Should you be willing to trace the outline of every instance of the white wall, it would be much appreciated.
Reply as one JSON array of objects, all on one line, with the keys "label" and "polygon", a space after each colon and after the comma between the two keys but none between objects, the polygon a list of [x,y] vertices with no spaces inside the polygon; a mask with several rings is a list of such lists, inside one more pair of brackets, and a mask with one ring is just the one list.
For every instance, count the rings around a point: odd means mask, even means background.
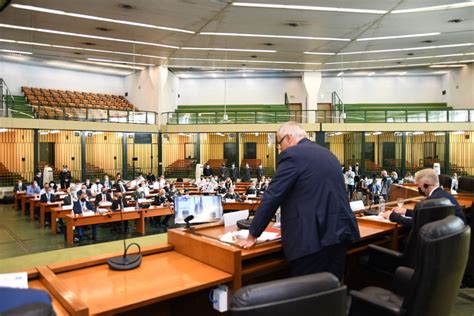
[{"label": "white wall", "polygon": [[126,77],[125,80],[125,89],[128,94],[127,99],[133,104],[141,110],[150,111],[158,111],[158,95],[157,91],[159,90],[159,67],[149,67],[146,69],[135,73]]},{"label": "white wall", "polygon": [[179,85],[180,79],[173,74],[172,72],[168,72],[168,76],[166,82],[164,86],[164,91],[161,106],[159,110],[160,113],[167,112],[173,112],[176,110],[178,101],[178,95]]},{"label": "white wall", "polygon": [[125,84],[124,77],[118,76],[100,74],[78,71],[60,69],[56,68],[0,61],[0,77],[3,78],[14,95],[22,95],[21,87],[26,86],[31,87],[79,91],[123,95],[125,91]]},{"label": "white wall", "polygon": [[432,103],[437,103],[446,102],[442,95],[442,76],[395,76],[393,77],[324,77],[320,89],[318,102],[323,103],[331,102],[331,92],[336,91],[344,103]]},{"label": "white wall", "polygon": [[442,90],[446,90],[446,101],[448,105],[454,108],[474,108],[474,65],[472,63],[464,67],[452,69],[449,73],[443,76],[442,81]]},{"label": "white wall", "polygon": [[[179,90],[180,97],[178,103],[180,105],[210,105],[235,104],[283,104],[285,91],[288,93],[290,103],[303,103],[305,96],[304,89],[301,78],[236,78],[224,80],[220,78],[212,79],[181,79],[179,81]],[[227,91],[225,96],[224,89]]]}]

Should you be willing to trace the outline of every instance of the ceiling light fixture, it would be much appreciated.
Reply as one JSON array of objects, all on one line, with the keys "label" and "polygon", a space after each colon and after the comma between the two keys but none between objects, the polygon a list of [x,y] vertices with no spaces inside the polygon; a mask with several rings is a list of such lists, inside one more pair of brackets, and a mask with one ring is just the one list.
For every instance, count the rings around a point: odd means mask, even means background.
[{"label": "ceiling light fixture", "polygon": [[60,10],[57,10],[39,7],[28,5],[16,4],[12,4],[11,7],[32,11],[54,14],[79,18],[100,21],[133,26],[148,28],[158,29],[185,33],[194,34],[195,32],[187,30],[149,24],[135,22],[123,20],[119,20],[89,15],[68,12]]},{"label": "ceiling light fixture", "polygon": [[146,68],[142,67],[135,66],[120,64],[115,64],[107,62],[99,62],[84,60],[74,60],[77,62],[91,64],[103,66],[108,66],[118,68],[122,68],[139,70],[143,70]]},{"label": "ceiling light fixture", "polygon": [[7,53],[20,54],[27,55],[31,55],[34,53],[23,51],[14,50],[6,49],[1,49],[0,51],[3,52]]},{"label": "ceiling light fixture", "polygon": [[0,39],[0,42],[14,43],[24,45],[29,45],[47,47],[51,47],[63,49],[73,50],[77,50],[95,52],[111,54],[126,55],[132,56],[152,58],[163,59],[168,59],[165,57],[153,55],[139,54],[124,52],[95,49],[88,48],[76,47],[49,44],[33,42],[20,41],[5,39]]},{"label": "ceiling light fixture", "polygon": [[174,57],[168,59],[173,60],[194,61],[207,61],[222,62],[249,63],[261,63],[288,64],[292,64],[313,65],[321,65],[321,63],[313,62],[300,62],[278,61],[256,60],[248,60],[230,59],[224,60],[226,59],[220,59],[208,58],[210,59],[202,58],[184,58]]},{"label": "ceiling light fixture", "polygon": [[385,14],[389,11],[383,10],[356,9],[350,8],[345,8],[327,7],[315,6],[293,5],[276,4],[254,3],[234,2],[231,4],[235,6],[246,7],[271,8],[278,9],[304,10],[334,12],[358,13],[379,14]]},{"label": "ceiling light fixture", "polygon": [[336,55],[336,53],[332,53],[320,52],[304,52],[304,54],[317,55],[326,55],[330,56],[332,55]]},{"label": "ceiling light fixture", "polygon": [[446,5],[433,6],[429,7],[425,7],[409,9],[396,10],[389,12],[392,14],[414,13],[442,10],[454,9],[470,7],[474,6],[474,2],[463,2],[461,3],[457,3]]},{"label": "ceiling light fixture", "polygon": [[223,48],[214,48],[196,47],[181,47],[182,50],[194,50],[213,51],[222,51],[241,52],[254,52],[271,53],[275,53],[278,51],[274,50],[268,50],[248,49],[243,49]]},{"label": "ceiling light fixture", "polygon": [[87,60],[94,61],[110,63],[125,64],[137,65],[146,66],[155,66],[154,64],[142,63],[134,62],[130,62],[114,60],[107,59],[93,58],[87,58]]},{"label": "ceiling light fixture", "polygon": [[367,75],[369,76],[373,76],[375,73],[376,72],[371,72]]},{"label": "ceiling light fixture", "polygon": [[356,54],[377,53],[393,52],[402,51],[418,50],[431,49],[448,48],[457,47],[472,46],[474,43],[461,43],[459,44],[442,45],[434,46],[428,46],[418,47],[404,48],[392,49],[365,51],[349,52],[345,52],[339,53],[336,55],[349,55]]},{"label": "ceiling light fixture", "polygon": [[337,77],[339,77],[343,75],[345,73],[343,72],[339,72],[337,75]]},{"label": "ceiling light fixture", "polygon": [[410,38],[417,37],[432,36],[436,36],[442,34],[439,32],[434,32],[432,33],[428,33],[414,34],[404,35],[388,36],[380,37],[364,38],[360,38],[355,41],[367,41],[380,40],[393,39]]},{"label": "ceiling light fixture", "polygon": [[464,64],[449,65],[443,64],[434,64],[429,66],[431,68],[461,68],[465,66]]},{"label": "ceiling light fixture", "polygon": [[90,38],[101,40],[110,41],[129,43],[136,44],[151,46],[161,47],[175,49],[179,49],[179,47],[175,46],[155,43],[123,39],[99,36],[84,34],[68,32],[46,29],[37,28],[21,26],[8,24],[0,24],[0,27],[6,28],[23,30],[28,31],[33,31],[37,32],[53,34],[69,36],[77,37]]},{"label": "ceiling light fixture", "polygon": [[231,33],[211,32],[201,32],[200,35],[223,36],[249,37],[268,38],[294,39],[313,40],[337,41],[351,41],[351,39],[343,38],[338,38],[318,37],[300,36],[278,35],[259,34],[237,33]]},{"label": "ceiling light fixture", "polygon": [[406,72],[401,72],[400,71],[399,76],[402,76],[408,73]]}]

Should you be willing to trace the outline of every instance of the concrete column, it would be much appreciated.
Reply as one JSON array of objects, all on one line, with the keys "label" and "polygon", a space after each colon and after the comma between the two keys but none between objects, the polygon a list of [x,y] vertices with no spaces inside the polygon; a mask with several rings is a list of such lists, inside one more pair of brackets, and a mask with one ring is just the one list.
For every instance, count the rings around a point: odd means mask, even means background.
[{"label": "concrete column", "polygon": [[307,113],[306,120],[304,118],[302,122],[311,123],[316,123],[316,113],[312,111],[317,110],[318,99],[318,95],[320,88],[322,79],[321,72],[304,72],[302,77],[303,83],[306,93],[307,98],[306,109],[310,111]]}]

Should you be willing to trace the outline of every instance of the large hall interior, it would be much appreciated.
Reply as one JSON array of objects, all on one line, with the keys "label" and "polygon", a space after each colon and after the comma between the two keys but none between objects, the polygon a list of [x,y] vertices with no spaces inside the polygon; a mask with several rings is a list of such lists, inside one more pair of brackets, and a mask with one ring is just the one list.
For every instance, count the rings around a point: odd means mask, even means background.
[{"label": "large hall interior", "polygon": [[[118,1],[2,0],[0,8],[0,290],[0,315],[10,309],[22,315],[24,305],[46,292],[48,306],[28,305],[38,315],[50,306],[56,315],[181,315],[192,312],[201,315],[313,314],[330,315],[474,315],[474,244],[473,240],[474,156],[474,3],[449,0],[316,0],[276,0]],[[362,237],[348,247],[342,279],[322,273],[293,278],[281,243],[288,217],[283,208],[271,214],[266,237],[249,250],[238,246],[239,230],[249,232],[241,224],[255,216],[268,196],[289,136],[281,134],[281,125],[294,121],[306,131],[306,138],[330,152],[337,159],[347,196],[340,202],[350,209]],[[435,203],[430,194],[420,197],[420,175],[428,169],[436,172],[438,186],[453,199]],[[136,244],[128,252],[140,258],[139,267],[126,271],[114,271],[109,259],[124,256],[124,244]],[[23,277],[24,287],[42,292],[18,292],[20,304],[7,299],[14,275]],[[398,208],[413,209],[413,226],[394,222],[390,214]],[[315,155],[312,169],[326,165]],[[313,178],[314,186],[325,186],[325,179]],[[459,215],[465,222],[456,230]],[[187,208],[196,202],[194,211]]]}]

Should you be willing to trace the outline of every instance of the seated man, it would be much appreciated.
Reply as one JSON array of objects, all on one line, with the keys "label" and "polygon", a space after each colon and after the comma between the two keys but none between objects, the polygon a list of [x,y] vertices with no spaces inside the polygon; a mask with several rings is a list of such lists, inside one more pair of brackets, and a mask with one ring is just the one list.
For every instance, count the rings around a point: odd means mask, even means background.
[{"label": "seated man", "polygon": [[101,180],[97,178],[96,177],[95,182],[91,187],[90,189],[92,194],[95,196],[95,195],[100,194],[103,186],[100,181]]},{"label": "seated man", "polygon": [[[24,183],[23,185],[21,178],[14,187],[13,190],[13,191],[15,194],[22,193],[27,191],[27,187]],[[22,207],[21,206],[21,200],[18,200],[18,208]]]},{"label": "seated man", "polygon": [[242,200],[239,195],[239,194],[234,191],[234,186],[230,187],[228,192],[224,195],[224,199],[229,199],[237,201],[242,201]]},{"label": "seated man", "polygon": [[[466,219],[458,202],[449,192],[443,190],[443,188],[439,186],[439,179],[436,170],[429,168],[418,171],[415,175],[415,180],[420,194],[428,197],[425,199],[430,199],[447,198],[455,207],[455,214],[466,223]],[[384,213],[384,217],[390,219],[390,221],[398,223],[410,229],[412,225],[413,210],[402,208],[395,208]]]},{"label": "seated man", "polygon": [[101,189],[101,193],[96,195],[95,204],[97,206],[102,202],[112,202],[111,190],[107,189],[106,187],[102,187]]},{"label": "seated man", "polygon": [[120,192],[125,193],[127,190],[125,186],[123,181],[120,179],[118,180],[117,180],[113,186],[114,189],[118,192]]},{"label": "seated man", "polygon": [[[111,208],[113,212],[121,212],[127,205],[122,193],[120,192],[116,192],[112,200],[112,204]],[[113,223],[112,226],[112,231],[121,231],[120,223]],[[124,232],[127,233],[128,231],[128,222],[126,219],[123,224],[124,228]]]},{"label": "seated man", "polygon": [[82,184],[81,187],[81,188],[77,193],[78,196],[81,196],[82,194],[86,194],[87,198],[92,197],[92,191],[89,189],[88,189],[86,184]]},{"label": "seated man", "polygon": [[251,181],[253,182],[247,187],[246,192],[247,195],[256,195],[257,193],[256,183],[255,181]]},{"label": "seated man", "polygon": [[[159,193],[155,196],[154,200],[153,205],[162,206],[166,206],[169,202],[173,202],[173,199],[169,196],[167,194],[165,190],[164,189],[160,189]],[[168,222],[171,216],[170,215],[166,215],[162,222],[161,220],[161,216],[156,217],[155,219],[155,223],[159,225],[168,226]]]},{"label": "seated man", "polygon": [[[83,214],[83,212],[91,211],[95,211],[91,202],[87,201],[87,196],[84,192],[79,196],[79,200],[74,202],[73,206],[73,210],[74,214],[79,214],[77,215]],[[78,228],[79,239],[75,239],[75,241],[79,241],[83,239],[84,233],[84,227],[83,226],[79,227]],[[92,240],[96,241],[97,235],[97,225],[92,225]]]},{"label": "seated man", "polygon": [[45,191],[44,193],[40,195],[40,201],[43,202],[55,202],[56,200],[56,195],[55,195],[53,187],[48,187],[46,183],[45,187]]}]

